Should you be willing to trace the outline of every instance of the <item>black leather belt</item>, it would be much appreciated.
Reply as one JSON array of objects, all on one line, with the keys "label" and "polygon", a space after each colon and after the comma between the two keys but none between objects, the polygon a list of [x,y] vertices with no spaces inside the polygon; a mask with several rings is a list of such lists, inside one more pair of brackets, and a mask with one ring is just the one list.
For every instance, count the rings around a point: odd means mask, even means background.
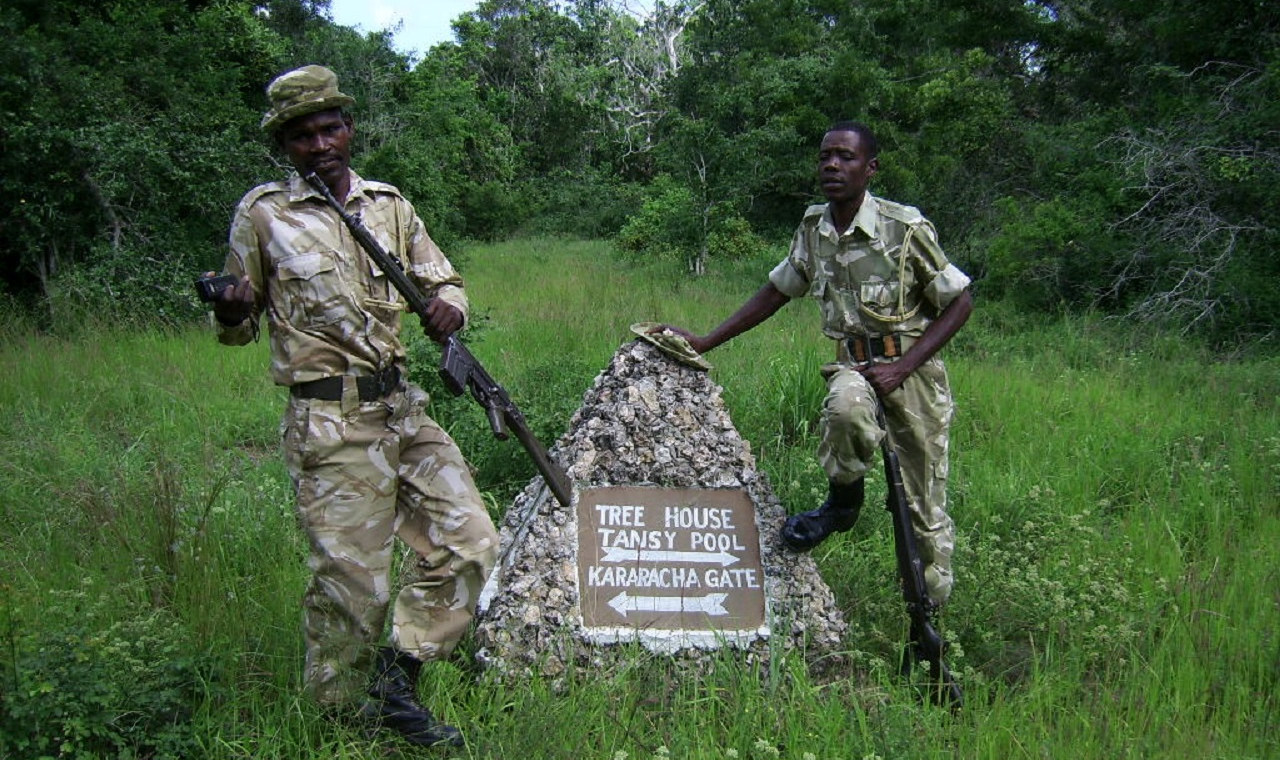
[{"label": "black leather belt", "polygon": [[[399,367],[392,365],[372,375],[354,376],[356,382],[359,400],[363,402],[377,401],[399,387],[401,378]],[[342,400],[344,376],[330,376],[315,380],[292,385],[289,390],[294,397],[332,401]]]},{"label": "black leather belt", "polygon": [[868,362],[878,358],[888,358],[895,359],[901,357],[906,351],[905,341],[915,342],[911,339],[893,333],[881,336],[860,336],[848,338],[846,342],[849,353],[855,362],[862,363]]}]

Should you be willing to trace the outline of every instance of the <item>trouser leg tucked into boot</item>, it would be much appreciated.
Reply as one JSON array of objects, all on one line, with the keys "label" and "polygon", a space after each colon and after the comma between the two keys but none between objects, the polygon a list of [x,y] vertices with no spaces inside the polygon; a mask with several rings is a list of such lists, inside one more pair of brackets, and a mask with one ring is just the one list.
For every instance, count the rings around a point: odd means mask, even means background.
[{"label": "trouser leg tucked into boot", "polygon": [[864,480],[860,478],[850,484],[829,483],[829,494],[827,500],[817,509],[790,516],[781,528],[780,536],[784,545],[797,552],[807,551],[815,547],[832,533],[847,531],[855,524],[864,500]]},{"label": "trouser leg tucked into boot", "polygon": [[464,743],[461,732],[455,727],[438,722],[429,710],[418,702],[416,688],[422,662],[408,654],[389,647],[383,647],[378,652],[376,670],[368,699],[362,709],[362,715],[380,727],[394,730],[412,744],[423,746],[446,745],[461,747]]}]

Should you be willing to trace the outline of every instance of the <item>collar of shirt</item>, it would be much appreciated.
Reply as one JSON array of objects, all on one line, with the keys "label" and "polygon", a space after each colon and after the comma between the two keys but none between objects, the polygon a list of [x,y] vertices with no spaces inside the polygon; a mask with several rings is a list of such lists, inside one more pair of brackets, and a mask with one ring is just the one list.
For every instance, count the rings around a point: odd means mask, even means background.
[{"label": "collar of shirt", "polygon": [[[325,202],[318,192],[312,187],[295,171],[289,177],[287,181],[289,189],[291,203],[296,203],[313,198]],[[357,174],[350,169],[350,189],[346,203],[356,196],[369,195],[367,183]]]},{"label": "collar of shirt", "polygon": [[[862,230],[867,239],[873,239],[877,238],[878,204],[878,200],[868,191],[859,209],[848,229],[844,232],[844,236],[852,235],[856,230]],[[837,232],[831,216],[830,204],[827,204],[824,208],[819,224],[818,230],[820,234],[828,238],[833,242],[838,242],[842,236]]]}]

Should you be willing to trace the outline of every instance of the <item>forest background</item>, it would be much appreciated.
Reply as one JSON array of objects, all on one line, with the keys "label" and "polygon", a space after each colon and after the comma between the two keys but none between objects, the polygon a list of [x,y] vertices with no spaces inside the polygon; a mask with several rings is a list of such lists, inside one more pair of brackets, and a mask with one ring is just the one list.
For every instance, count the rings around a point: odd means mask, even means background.
[{"label": "forest background", "polygon": [[230,210],[246,189],[286,171],[259,130],[265,83],[283,70],[317,61],[332,67],[356,101],[356,169],[402,188],[447,251],[460,242],[547,233],[611,239],[630,256],[679,258],[698,274],[712,261],[780,254],[805,204],[816,200],[815,147],[832,120],[856,117],[880,133],[883,149],[876,193],[918,206],[936,223],[949,254],[976,279],[976,294],[1035,312],[1094,310],[1225,342],[1230,353],[1273,341],[1280,316],[1277,179],[1280,175],[1280,23],[1263,0],[972,0],[709,0],[663,3],[638,13],[624,0],[486,0],[454,22],[455,39],[412,58],[394,50],[387,32],[362,34],[331,22],[325,0],[119,0],[88,4],[66,0],[7,0],[1,7],[0,170],[12,191],[0,210],[0,297],[19,312],[65,328],[89,314],[180,323],[202,313],[189,292],[191,272],[220,267]]},{"label": "forest background", "polygon": [[[287,172],[258,127],[270,78],[305,62],[331,65],[356,99],[356,170],[402,187],[466,277],[477,315],[466,340],[517,399],[542,441],[559,436],[592,379],[640,318],[708,328],[756,289],[815,192],[816,145],[831,120],[860,117],[883,136],[875,193],[918,206],[937,223],[946,250],[974,279],[980,308],[946,350],[959,404],[950,490],[958,527],[958,593],[942,621],[968,702],[958,715],[919,704],[895,670],[905,625],[883,509],[813,554],[852,626],[835,673],[810,672],[801,656],[777,657],[765,673],[730,657],[695,675],[638,652],[635,667],[615,680],[580,671],[565,690],[537,678],[510,687],[477,678],[471,651],[431,669],[423,699],[469,731],[469,757],[740,758],[1277,757],[1280,607],[1274,549],[1280,537],[1278,203],[1277,17],[1262,2],[941,0],[707,0],[630,13],[624,1],[488,0],[455,22],[456,40],[409,59],[379,35],[333,25],[323,2],[2,0],[0,4],[0,168],[11,189],[0,213],[0,655],[0,757],[375,758],[385,751],[299,697],[298,600],[307,572],[278,447],[279,393],[266,376],[266,345],[231,352],[217,345],[190,285],[194,274],[221,266],[232,207],[249,187]],[[793,511],[818,503],[825,485],[813,457],[826,346],[809,309],[793,307],[713,355],[726,403],[783,503]],[[534,473],[519,447],[494,441],[479,410],[431,387],[434,414],[461,443],[495,518]],[[430,385],[433,347],[409,330],[410,374]]]}]

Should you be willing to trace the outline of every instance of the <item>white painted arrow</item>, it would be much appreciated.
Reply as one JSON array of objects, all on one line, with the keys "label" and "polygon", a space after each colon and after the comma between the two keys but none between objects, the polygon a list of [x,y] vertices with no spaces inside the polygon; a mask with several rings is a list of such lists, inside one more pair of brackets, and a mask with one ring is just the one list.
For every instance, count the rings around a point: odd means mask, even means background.
[{"label": "white painted arrow", "polygon": [[713,563],[726,567],[741,561],[739,557],[725,552],[707,552],[652,550],[635,550],[618,547],[608,547],[600,561],[616,563],[639,562],[665,564],[675,562],[702,563]]},{"label": "white painted arrow", "polygon": [[632,596],[623,591],[607,603],[620,615],[625,616],[632,612],[670,613],[675,612],[701,612],[711,616],[727,616],[728,612],[722,604],[728,596],[724,593],[714,593],[703,596]]}]

